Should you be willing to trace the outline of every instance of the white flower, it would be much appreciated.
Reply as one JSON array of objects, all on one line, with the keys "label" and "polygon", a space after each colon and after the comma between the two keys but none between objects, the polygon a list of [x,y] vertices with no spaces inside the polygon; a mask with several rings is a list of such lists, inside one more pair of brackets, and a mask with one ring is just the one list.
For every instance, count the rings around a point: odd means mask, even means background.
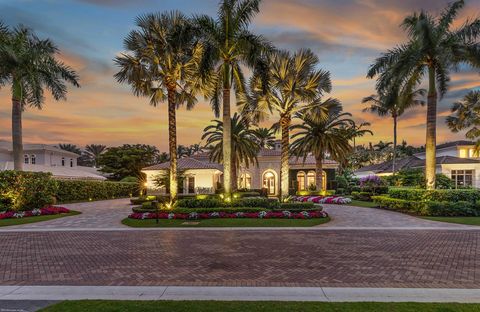
[{"label": "white flower", "polygon": [[198,218],[198,214],[195,212],[190,212],[188,218],[191,219],[196,219]]},{"label": "white flower", "polygon": [[217,212],[213,212],[209,214],[210,217],[215,218],[219,217],[219,213]]},{"label": "white flower", "polygon": [[13,217],[16,218],[23,218],[25,214],[25,212],[18,212],[14,214]]},{"label": "white flower", "polygon": [[284,211],[282,212],[285,218],[286,216],[287,218],[291,217],[291,212],[289,211]]},{"label": "white flower", "polygon": [[309,218],[310,216],[310,214],[306,211],[302,211],[301,213],[304,217]]},{"label": "white flower", "polygon": [[244,213],[242,212],[236,212],[235,214],[237,218],[240,218],[244,216]]},{"label": "white flower", "polygon": [[168,215],[168,219],[174,219],[175,214],[173,213],[169,213]]},{"label": "white flower", "polygon": [[145,212],[146,213],[142,213],[141,217],[142,221],[143,219],[147,219],[149,215],[149,213]]},{"label": "white flower", "polygon": [[260,211],[258,216],[260,217],[258,218],[264,218],[267,214],[267,212],[265,211]]},{"label": "white flower", "polygon": [[41,210],[39,209],[34,209],[31,211],[32,215],[37,216],[41,215]]}]

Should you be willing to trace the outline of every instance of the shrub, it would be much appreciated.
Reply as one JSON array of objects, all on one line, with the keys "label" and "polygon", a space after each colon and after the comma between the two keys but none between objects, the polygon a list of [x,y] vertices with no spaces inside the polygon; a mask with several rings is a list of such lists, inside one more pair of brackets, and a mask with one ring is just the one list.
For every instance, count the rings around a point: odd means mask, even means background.
[{"label": "shrub", "polygon": [[126,177],[120,180],[120,182],[133,183],[137,183],[139,182],[137,177],[131,176],[127,176],[129,177]]},{"label": "shrub", "polygon": [[328,196],[335,195],[336,191],[334,190],[316,191],[312,191],[305,190],[301,191],[297,191],[296,194],[298,196]]},{"label": "shrub", "polygon": [[475,189],[438,189],[434,190],[416,189],[405,189],[393,188],[389,190],[390,197],[395,198],[416,201],[428,201],[451,202],[458,202],[460,201],[475,202],[480,199],[480,191]]},{"label": "shrub", "polygon": [[210,198],[203,199],[191,198],[186,198],[184,199],[179,199],[177,202],[177,207],[182,208],[206,208],[223,207],[224,205],[224,201],[220,199]]},{"label": "shrub", "polygon": [[353,199],[357,200],[366,201],[370,201],[372,196],[374,196],[373,194],[369,192],[365,192],[361,191],[362,192],[352,192],[351,195]]},{"label": "shrub", "polygon": [[261,195],[261,193],[260,192],[252,191],[238,191],[234,193],[233,192],[233,197],[236,198],[253,197],[260,197]]},{"label": "shrub", "polygon": [[50,173],[34,172],[8,171],[0,171],[0,210],[12,210],[16,211],[23,210],[30,210],[47,206],[53,204],[55,200],[55,194],[57,193],[58,187],[57,181],[52,178]]},{"label": "shrub", "polygon": [[385,208],[397,211],[410,213],[421,214],[422,208],[425,203],[414,201],[389,197],[389,196],[380,195],[378,196],[372,196],[372,200],[382,208]]},{"label": "shrub", "polygon": [[318,205],[316,205],[312,202],[292,202],[288,203],[280,203],[278,208],[274,209],[281,210],[289,210],[296,211],[301,210],[322,209],[322,207]]},{"label": "shrub", "polygon": [[[160,206],[158,212],[189,213],[194,212],[198,213],[221,212],[233,213],[238,212],[254,212],[265,211],[265,208],[248,207],[228,208],[224,207],[204,208],[177,208],[169,210],[163,209]],[[132,207],[132,211],[136,213],[151,212],[156,212],[156,209],[151,206],[149,207]]]},{"label": "shrub", "polygon": [[[235,200],[232,201],[231,206],[234,207],[260,207],[264,208],[271,209],[278,207],[279,203],[278,200],[274,199],[270,199],[261,197],[250,197],[248,198],[243,198]],[[227,202],[226,206],[229,206]]]},{"label": "shrub", "polygon": [[99,200],[133,196],[137,196],[139,192],[139,188],[137,183],[112,182],[104,181],[91,181],[69,180],[59,180],[58,183],[59,188],[56,196],[59,202],[65,202],[76,201]]},{"label": "shrub", "polygon": [[260,207],[270,209],[272,209],[278,205],[278,201],[274,199],[270,199],[262,197],[249,197],[234,199],[230,202],[227,202],[219,198],[211,197],[203,199],[192,198],[186,199],[181,199],[177,201],[177,207],[182,208],[203,208],[226,207]]}]

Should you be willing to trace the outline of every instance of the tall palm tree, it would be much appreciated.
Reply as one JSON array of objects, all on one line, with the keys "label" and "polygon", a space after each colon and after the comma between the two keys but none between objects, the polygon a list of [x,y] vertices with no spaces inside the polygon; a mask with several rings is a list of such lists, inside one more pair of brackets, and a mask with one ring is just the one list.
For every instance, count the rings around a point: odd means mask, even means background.
[{"label": "tall palm tree", "polygon": [[93,166],[96,167],[98,158],[99,158],[102,153],[105,152],[106,148],[107,148],[106,145],[96,144],[90,144],[85,146],[85,150],[87,154],[93,162]]},{"label": "tall palm tree", "polygon": [[452,115],[447,117],[446,121],[449,128],[455,133],[463,130],[468,129],[464,136],[471,140],[476,140],[476,153],[478,154],[480,147],[480,91],[476,90],[472,90],[464,96],[462,100],[454,103],[451,109]]},{"label": "tall palm tree", "polygon": [[327,152],[332,159],[343,162],[350,153],[352,149],[349,143],[349,137],[345,135],[344,128],[353,126],[354,122],[349,118],[352,114],[339,112],[338,110],[329,110],[325,118],[319,114],[318,109],[314,109],[306,112],[296,114],[296,117],[301,119],[303,123],[291,126],[292,131],[296,131],[292,136],[293,141],[291,147],[292,154],[298,157],[303,157],[304,162],[308,155],[312,154],[315,158],[316,166],[316,189],[321,191],[323,188],[323,161]]},{"label": "tall palm tree", "polygon": [[186,103],[187,109],[191,109],[197,101],[195,95],[199,90],[202,84],[198,74],[203,48],[201,44],[196,41],[196,31],[190,20],[178,11],[143,15],[136,18],[137,29],[131,31],[124,40],[124,46],[127,51],[114,59],[115,63],[120,67],[120,71],[114,75],[118,82],[130,84],[135,95],[150,97],[150,104],[156,106],[161,102],[168,102],[168,117],[170,166],[169,175],[171,200],[175,202],[177,195],[177,151],[176,128],[176,108]]},{"label": "tall palm tree", "polygon": [[255,75],[251,78],[250,87],[252,94],[252,99],[244,108],[247,114],[253,114],[255,120],[264,120],[270,112],[275,112],[279,114],[280,120],[282,149],[281,154],[281,197],[288,196],[289,182],[289,151],[290,129],[292,117],[295,113],[318,107],[323,107],[319,111],[324,118],[326,117],[325,110],[329,105],[335,106],[337,101],[331,98],[321,105],[321,98],[324,93],[331,91],[330,72],[318,69],[319,59],[311,50],[303,49],[293,54],[285,51],[274,53],[269,60],[270,67],[267,81],[263,81],[262,77]]},{"label": "tall palm tree", "polygon": [[367,134],[373,135],[373,132],[370,130],[365,128],[365,127],[369,127],[372,125],[368,122],[361,122],[360,124],[356,124],[355,121],[352,126],[347,128],[346,127],[347,133],[346,135],[350,136],[353,142],[353,150],[357,149],[356,148],[356,138],[361,137],[362,137]]},{"label": "tall palm tree", "polygon": [[407,110],[417,106],[422,106],[426,103],[418,97],[424,97],[426,91],[423,89],[416,90],[408,94],[399,93],[397,92],[398,88],[394,87],[387,93],[381,91],[378,95],[373,95],[363,98],[362,103],[370,105],[362,110],[365,112],[370,112],[375,113],[380,116],[391,116],[393,120],[393,147],[392,170],[394,175],[396,171],[397,138],[397,132],[398,118]]},{"label": "tall palm tree", "polygon": [[401,84],[405,83],[407,93],[415,90],[419,83],[427,76],[428,82],[428,89],[426,135],[426,189],[435,189],[436,149],[436,124],[438,95],[442,98],[448,90],[450,71],[456,69],[458,64],[466,63],[474,67],[480,67],[480,46],[477,41],[480,34],[480,19],[473,19],[469,20],[459,27],[454,29],[453,25],[459,12],[464,6],[464,0],[458,0],[451,3],[439,16],[435,16],[428,12],[423,11],[410,15],[404,19],[402,26],[407,33],[409,41],[390,50],[377,59],[368,72],[367,76],[372,78],[378,75],[377,89],[384,90],[390,85]]},{"label": "tall palm tree", "polygon": [[[237,182],[237,172],[241,164],[243,164],[248,168],[251,163],[258,164],[257,155],[259,150],[259,146],[255,140],[255,134],[254,130],[250,129],[248,121],[245,117],[235,113],[231,120],[232,129],[231,136],[232,147],[231,162],[234,169],[233,172],[232,179]],[[212,161],[224,163],[223,158],[223,140],[224,134],[223,121],[217,120],[213,120],[213,124],[206,127],[201,140],[206,139],[206,146],[210,151],[210,158]],[[238,183],[235,183],[234,191],[238,187]]]},{"label": "tall palm tree", "polygon": [[373,150],[376,151],[382,151],[387,149],[394,143],[390,142],[384,142],[380,140],[378,143],[373,145]]},{"label": "tall palm tree", "polygon": [[234,169],[231,163],[232,154],[231,129],[231,110],[230,106],[231,90],[233,86],[236,94],[237,104],[246,101],[245,82],[242,66],[250,68],[265,73],[266,66],[261,57],[263,52],[269,52],[272,48],[265,38],[249,31],[248,27],[252,19],[259,11],[260,0],[220,0],[218,12],[216,20],[205,15],[195,17],[196,22],[200,29],[205,46],[203,67],[208,73],[212,68],[215,73],[215,90],[209,95],[215,116],[219,117],[220,107],[220,100],[222,96],[222,119],[225,130],[223,136],[224,182],[225,192],[228,197],[231,192],[232,186],[236,185],[236,181],[231,176]]},{"label": "tall palm tree", "polygon": [[260,127],[253,130],[255,137],[256,141],[260,148],[273,148],[274,146],[276,129],[272,128],[270,128]]},{"label": "tall palm tree", "polygon": [[66,151],[80,155],[82,154],[82,150],[76,145],[75,144],[63,143],[59,143],[58,146],[59,149]]},{"label": "tall palm tree", "polygon": [[66,99],[67,90],[66,83],[67,82],[79,88],[78,75],[74,70],[55,58],[59,50],[50,39],[40,40],[31,30],[21,26],[11,30],[0,23],[0,87],[11,84],[12,100],[12,135],[14,170],[23,170],[23,154],[22,113],[29,107],[42,108],[45,100],[44,89],[48,89],[55,100]]}]

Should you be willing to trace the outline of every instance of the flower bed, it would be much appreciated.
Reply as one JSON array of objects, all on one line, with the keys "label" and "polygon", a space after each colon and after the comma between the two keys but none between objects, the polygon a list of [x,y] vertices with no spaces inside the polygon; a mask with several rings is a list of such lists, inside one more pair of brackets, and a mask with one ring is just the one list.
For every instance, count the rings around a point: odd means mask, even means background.
[{"label": "flower bed", "polygon": [[49,215],[53,215],[72,212],[68,209],[63,207],[55,207],[51,206],[51,207],[29,210],[30,211],[11,211],[0,213],[0,219],[20,218],[38,216]]},{"label": "flower bed", "polygon": [[300,202],[311,202],[321,204],[347,204],[351,202],[351,199],[346,197],[331,195],[333,196],[296,196],[292,198],[293,201]]},{"label": "flower bed", "polygon": [[[289,211],[275,212],[271,211],[249,212],[238,212],[234,213],[222,212],[198,213],[197,212],[185,213],[174,213],[172,212],[168,213],[164,212],[158,213],[158,218],[161,219],[178,219],[193,220],[202,219],[225,218],[239,218],[272,219],[280,218],[287,219],[299,219],[322,218],[328,217],[327,213],[320,210],[314,211],[291,212]],[[133,213],[129,215],[129,218],[134,219],[153,219],[157,218],[157,214],[145,212],[146,213]]]}]

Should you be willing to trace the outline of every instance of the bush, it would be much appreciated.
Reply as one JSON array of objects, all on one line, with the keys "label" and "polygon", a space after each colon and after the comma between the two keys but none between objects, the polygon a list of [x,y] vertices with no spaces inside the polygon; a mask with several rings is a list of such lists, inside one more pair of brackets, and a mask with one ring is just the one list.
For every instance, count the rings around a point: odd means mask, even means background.
[{"label": "bush", "polygon": [[57,181],[52,178],[50,173],[34,172],[8,171],[0,171],[0,210],[12,210],[16,211],[23,210],[31,210],[37,208],[41,208],[53,204],[55,201],[55,194],[57,193],[58,187]]},{"label": "bush", "polygon": [[91,181],[69,180],[59,180],[58,183],[59,188],[56,197],[58,201],[63,202],[79,201],[96,200],[100,200],[133,196],[137,196],[139,192],[139,187],[137,183],[112,182],[104,181]]},{"label": "bush", "polygon": [[322,209],[322,207],[318,205],[316,205],[312,202],[291,202],[289,203],[280,203],[278,208],[274,208],[277,210],[290,210],[294,211],[305,210],[318,209],[316,210]]},{"label": "bush", "polygon": [[219,198],[212,197],[208,198],[202,199],[193,198],[185,199],[181,199],[177,201],[177,207],[182,208],[203,208],[226,207],[260,207],[270,209],[272,209],[278,205],[278,201],[274,199],[270,199],[262,197],[248,197],[244,198],[234,199],[230,202],[227,202]]},{"label": "bush", "polygon": [[240,207],[260,207],[264,208],[271,209],[278,207],[279,203],[278,200],[274,199],[270,199],[261,197],[253,198],[255,197],[251,197],[249,198],[242,198],[237,200],[233,200],[230,206],[227,202],[225,206]]},{"label": "bush", "polygon": [[253,197],[259,197],[261,196],[260,192],[252,191],[236,191],[238,192],[233,193],[233,197],[236,198]]},{"label": "bush", "polygon": [[[255,207],[248,207],[228,208],[224,207],[202,208],[177,208],[169,210],[163,209],[160,206],[158,212],[188,213],[194,212],[199,213],[222,212],[230,213],[241,212],[255,212],[264,211],[267,209]],[[152,206],[148,207],[133,207],[131,211],[138,213],[150,212],[154,212],[158,211],[153,207]]]},{"label": "bush", "polygon": [[139,183],[138,178],[133,176],[130,176],[126,177],[120,180],[120,182],[131,183]]},{"label": "bush", "polygon": [[187,199],[179,199],[177,202],[177,207],[182,208],[206,208],[223,207],[224,205],[224,201],[220,199],[211,198],[201,199],[193,198],[189,198]]},{"label": "bush", "polygon": [[337,194],[335,190],[317,191],[310,191],[304,190],[302,191],[297,191],[296,194],[298,196],[329,196]]},{"label": "bush", "polygon": [[365,192],[361,191],[362,192],[352,192],[351,194],[352,198],[356,200],[367,201],[371,201],[371,197],[374,196],[373,194],[369,192]]},{"label": "bush", "polygon": [[389,190],[389,197],[395,198],[416,201],[427,201],[450,202],[454,202],[465,201],[473,203],[480,199],[480,191],[475,189],[438,189],[434,190],[416,189],[405,189],[393,188]]}]

